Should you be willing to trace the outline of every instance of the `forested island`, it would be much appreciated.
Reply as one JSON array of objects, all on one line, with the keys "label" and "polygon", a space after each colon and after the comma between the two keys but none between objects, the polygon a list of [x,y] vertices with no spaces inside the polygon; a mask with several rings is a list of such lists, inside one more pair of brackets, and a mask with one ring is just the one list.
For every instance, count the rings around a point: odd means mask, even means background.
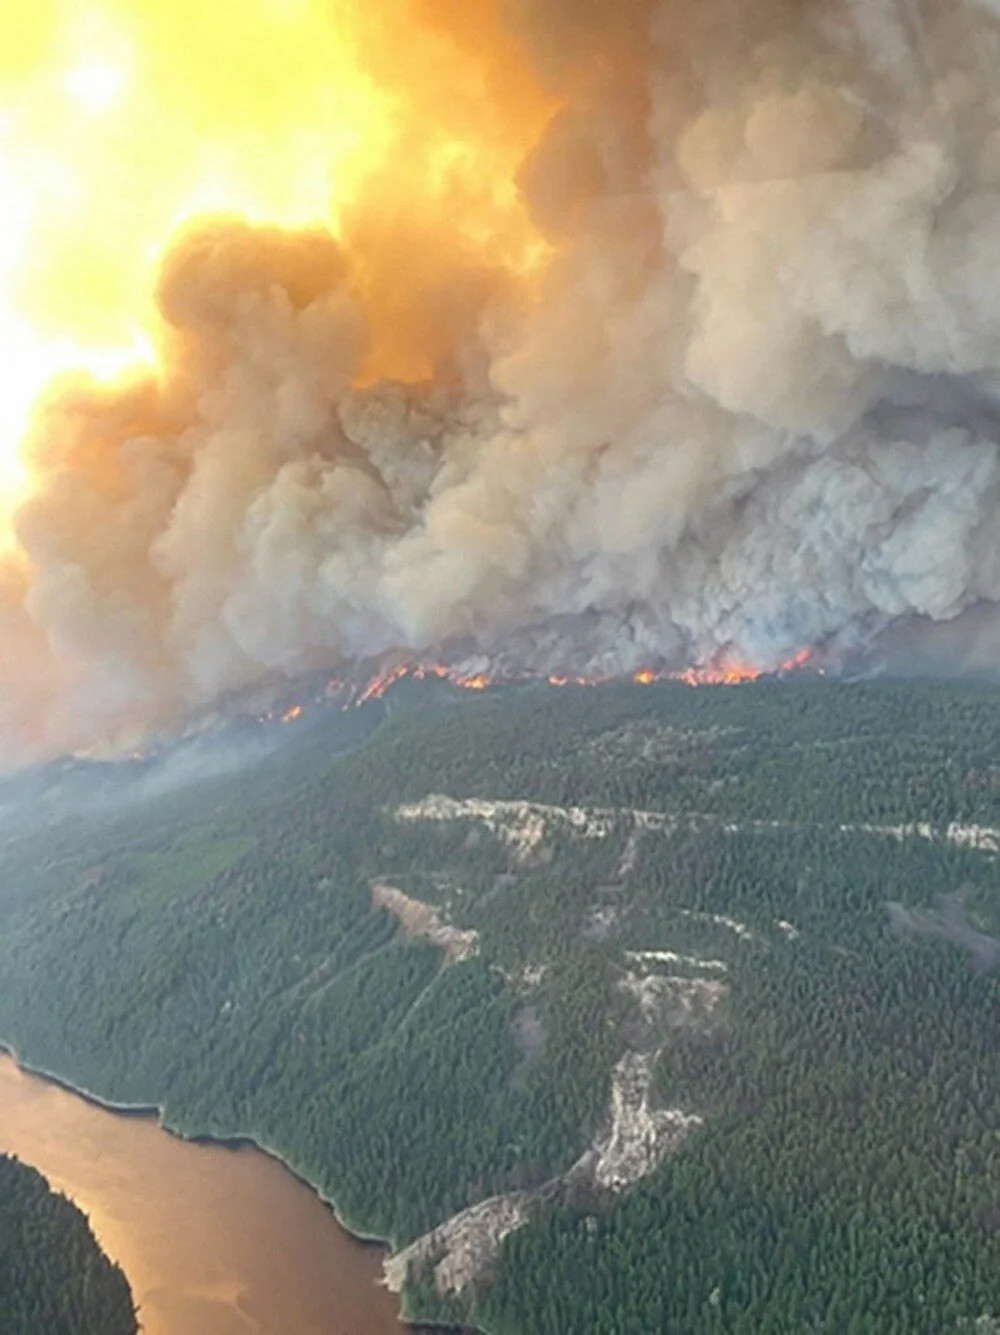
[{"label": "forested island", "polygon": [[100,1250],[81,1211],[61,1194],[54,1193],[39,1172],[10,1156],[0,1154],[0,1330],[6,1335],[117,1335],[133,1335],[139,1330],[130,1290],[123,1273]]},{"label": "forested island", "polygon": [[354,1230],[387,1239],[398,1254],[389,1271],[413,1317],[475,1324],[492,1335],[803,1332],[927,1335],[989,1331],[1000,1317],[1000,885],[1000,690],[972,683],[830,682],[804,677],[740,687],[511,685],[474,696],[438,682],[409,682],[359,711],[307,710],[272,747],[247,727],[218,740],[214,767],[201,749],[121,766],[66,766],[12,781],[0,793],[0,1035],[27,1061],[114,1101],[162,1104],[168,1125],[187,1134],[254,1137],[317,1185]]}]

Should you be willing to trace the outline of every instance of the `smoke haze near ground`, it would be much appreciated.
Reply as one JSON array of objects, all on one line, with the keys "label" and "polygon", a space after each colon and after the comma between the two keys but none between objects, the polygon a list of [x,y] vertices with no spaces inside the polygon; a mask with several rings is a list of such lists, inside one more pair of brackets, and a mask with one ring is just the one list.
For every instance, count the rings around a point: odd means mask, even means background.
[{"label": "smoke haze near ground", "polygon": [[918,659],[926,632],[932,664],[991,666],[1000,624],[1000,256],[1000,8],[983,0],[750,0],[506,0],[463,7],[374,5],[368,57],[377,77],[393,80],[405,68],[406,30],[381,47],[380,20],[432,32],[481,72],[483,100],[497,125],[542,126],[523,152],[515,181],[534,237],[531,264],[453,227],[467,197],[407,195],[407,172],[374,180],[346,213],[341,237],[215,219],[180,236],[159,275],[158,302],[166,330],[157,377],[113,389],[66,384],[37,416],[27,451],[33,486],[14,518],[15,543],[0,568],[0,740],[6,764],[60,751],[120,744],[208,709],[237,692],[385,651],[496,657],[540,670],[597,673],[730,661],[770,670],[801,650]]}]

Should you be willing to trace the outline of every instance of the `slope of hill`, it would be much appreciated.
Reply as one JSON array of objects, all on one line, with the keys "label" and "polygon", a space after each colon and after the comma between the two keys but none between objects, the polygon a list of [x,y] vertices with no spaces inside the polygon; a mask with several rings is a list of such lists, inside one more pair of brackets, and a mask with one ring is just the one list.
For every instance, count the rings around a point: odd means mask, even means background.
[{"label": "slope of hill", "polygon": [[134,1335],[138,1328],[128,1284],[120,1270],[103,1255],[91,1233],[84,1215],[66,1198],[51,1191],[41,1174],[14,1158],[0,1154],[0,1329],[7,1335],[121,1335]]},{"label": "slope of hill", "polygon": [[1000,1318],[1000,944],[1000,692],[984,685],[876,682],[840,685],[807,678],[742,687],[502,688],[471,698],[442,683],[409,683],[355,714],[307,713],[276,752],[165,784],[144,768],[116,772],[90,797],[86,770],[9,806],[0,826],[0,1033],[25,1059],[112,1099],[162,1103],[169,1125],[187,1133],[255,1136],[331,1195],[349,1225],[394,1244],[389,1273],[415,1316],[473,1322],[498,1335],[679,1331],[963,1332]]}]

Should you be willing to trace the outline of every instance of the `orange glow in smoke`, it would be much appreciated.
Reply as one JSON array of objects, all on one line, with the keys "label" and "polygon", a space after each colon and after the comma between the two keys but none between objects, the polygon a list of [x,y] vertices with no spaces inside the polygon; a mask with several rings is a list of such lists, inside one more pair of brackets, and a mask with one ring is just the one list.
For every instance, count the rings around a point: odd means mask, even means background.
[{"label": "orange glow in smoke", "polygon": [[[79,369],[105,382],[157,364],[159,336],[154,300],[159,262],[172,237],[201,215],[222,213],[285,226],[320,225],[342,239],[354,256],[354,276],[383,321],[371,369],[416,375],[427,370],[397,331],[399,291],[443,253],[458,253],[517,274],[528,273],[545,252],[514,186],[517,168],[553,109],[498,17],[498,0],[463,0],[460,16],[440,13],[444,0],[209,0],[6,0],[0,10],[0,515],[8,515],[31,484],[19,449],[41,389],[58,373]],[[398,249],[401,260],[387,276],[370,257],[404,223],[420,241]]]}]

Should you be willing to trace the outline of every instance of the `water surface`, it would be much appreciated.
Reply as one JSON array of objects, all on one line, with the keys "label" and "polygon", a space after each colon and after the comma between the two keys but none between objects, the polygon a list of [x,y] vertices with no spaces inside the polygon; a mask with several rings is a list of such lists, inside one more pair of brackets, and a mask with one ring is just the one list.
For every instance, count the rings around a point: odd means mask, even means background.
[{"label": "water surface", "polygon": [[0,1054],[0,1152],[12,1153],[36,1168],[85,1212],[104,1251],[121,1266],[130,1282],[145,1335],[401,1335],[408,1329],[397,1320],[397,1299],[379,1286],[382,1252],[347,1235],[315,1194],[273,1159],[250,1147],[232,1148],[183,1141],[161,1130],[154,1117],[116,1114],[49,1082],[22,1072],[11,1058]]}]

